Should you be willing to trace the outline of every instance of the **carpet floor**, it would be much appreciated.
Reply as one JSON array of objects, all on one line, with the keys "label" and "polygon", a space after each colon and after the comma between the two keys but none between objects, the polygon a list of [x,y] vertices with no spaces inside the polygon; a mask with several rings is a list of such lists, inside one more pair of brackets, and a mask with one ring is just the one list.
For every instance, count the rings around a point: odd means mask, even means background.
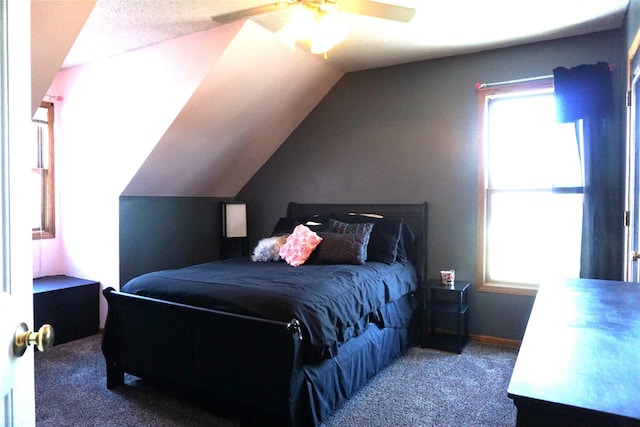
[{"label": "carpet floor", "polygon": [[[507,395],[508,384],[517,354],[517,349],[471,342],[461,355],[436,350],[413,348],[371,380],[368,384],[325,422],[323,427],[362,426],[372,427],[411,426],[515,426],[516,409]],[[104,360],[100,348],[101,335],[93,336],[55,346],[46,353],[36,353],[35,362],[36,388],[36,426],[194,426],[233,427],[242,425],[234,415],[222,408],[211,408],[172,393],[161,387],[153,386],[136,377],[125,375],[125,386],[110,390],[106,389]]]}]

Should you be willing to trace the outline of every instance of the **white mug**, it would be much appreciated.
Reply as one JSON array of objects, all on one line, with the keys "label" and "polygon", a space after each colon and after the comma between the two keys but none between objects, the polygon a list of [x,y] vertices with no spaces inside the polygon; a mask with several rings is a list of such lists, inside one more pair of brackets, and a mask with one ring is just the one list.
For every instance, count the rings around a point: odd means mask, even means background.
[{"label": "white mug", "polygon": [[441,284],[443,285],[450,286],[454,285],[455,279],[455,270],[451,269],[452,270],[444,270],[440,271],[441,279]]}]

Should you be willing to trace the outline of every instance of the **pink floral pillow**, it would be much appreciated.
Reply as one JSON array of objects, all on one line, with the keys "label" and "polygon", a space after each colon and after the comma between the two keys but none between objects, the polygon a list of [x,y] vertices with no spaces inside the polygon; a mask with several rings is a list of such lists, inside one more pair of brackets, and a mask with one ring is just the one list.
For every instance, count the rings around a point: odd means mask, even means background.
[{"label": "pink floral pillow", "polygon": [[286,261],[290,265],[295,266],[299,266],[305,263],[311,254],[317,246],[323,239],[314,232],[304,225],[300,224],[294,228],[293,233],[288,236],[285,244],[280,247],[279,253],[280,257]]}]

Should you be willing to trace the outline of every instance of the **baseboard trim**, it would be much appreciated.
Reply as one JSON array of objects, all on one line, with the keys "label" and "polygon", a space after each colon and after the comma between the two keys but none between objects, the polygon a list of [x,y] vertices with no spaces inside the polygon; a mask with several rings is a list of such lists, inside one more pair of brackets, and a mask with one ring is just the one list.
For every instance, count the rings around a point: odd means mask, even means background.
[{"label": "baseboard trim", "polygon": [[[521,344],[521,340],[515,340],[483,335],[473,334],[469,334],[468,340],[474,341],[486,344],[496,345],[514,348],[519,348]],[[455,335],[455,331],[447,329],[436,328],[435,332],[452,335]]]},{"label": "baseboard trim", "polygon": [[519,348],[521,344],[521,340],[514,340],[496,337],[482,335],[470,334],[469,339],[475,341],[487,344],[497,345],[509,347],[514,348]]}]

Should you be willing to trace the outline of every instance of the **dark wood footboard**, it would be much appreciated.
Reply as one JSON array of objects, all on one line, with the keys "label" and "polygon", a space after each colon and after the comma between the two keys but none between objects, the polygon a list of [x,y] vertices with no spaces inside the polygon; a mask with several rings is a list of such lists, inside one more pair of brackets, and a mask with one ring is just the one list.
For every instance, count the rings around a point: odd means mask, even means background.
[{"label": "dark wood footboard", "polygon": [[103,292],[109,306],[102,346],[107,368],[107,388],[113,388],[123,383],[125,371],[140,377],[156,377],[221,397],[245,405],[249,402],[254,408],[280,416],[294,425],[300,424],[303,409],[300,400],[304,394],[300,332],[296,321],[285,323],[232,314],[123,293],[108,288]]}]

